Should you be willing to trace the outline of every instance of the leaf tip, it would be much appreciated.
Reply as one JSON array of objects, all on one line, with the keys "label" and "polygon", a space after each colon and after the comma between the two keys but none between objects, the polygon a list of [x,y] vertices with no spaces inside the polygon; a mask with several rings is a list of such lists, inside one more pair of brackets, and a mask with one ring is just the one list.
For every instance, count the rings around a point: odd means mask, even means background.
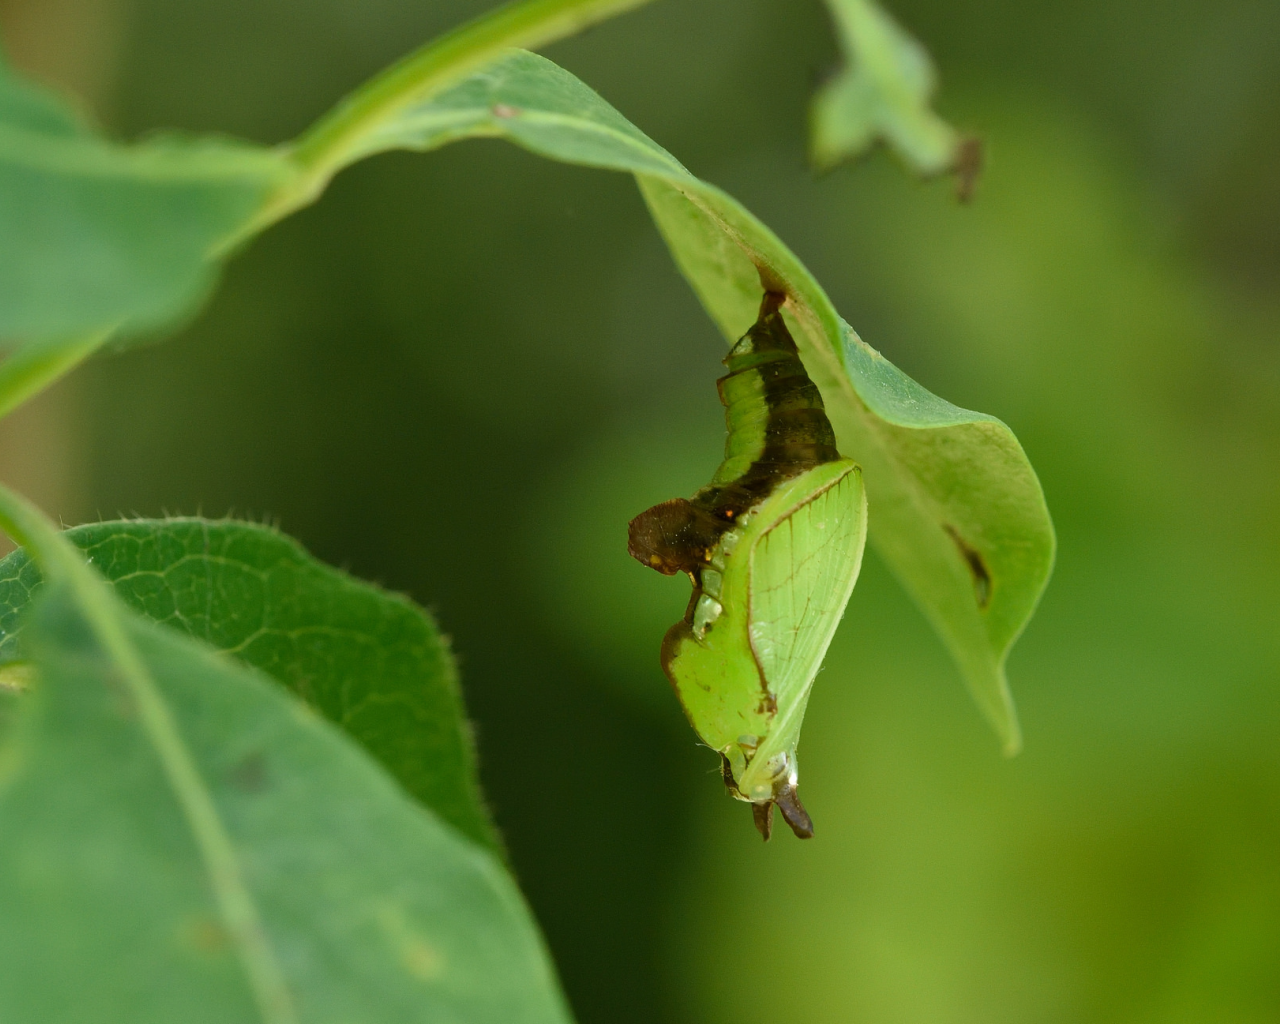
[{"label": "leaf tip", "polygon": [[1014,758],[1022,751],[1022,735],[1016,717],[1012,717],[1009,728],[1005,730],[1002,739],[1002,752],[1006,758]]},{"label": "leaf tip", "polygon": [[963,673],[970,692],[983,716],[995,732],[1004,756],[1010,758],[1016,756],[1022,750],[1022,736],[1016,708],[1011,695],[1002,663],[976,670],[971,664]]},{"label": "leaf tip", "polygon": [[999,705],[989,709],[987,715],[999,738],[1003,755],[1007,758],[1013,758],[1022,751],[1022,734],[1015,705],[1009,692],[1003,671],[1001,671],[999,681]]}]

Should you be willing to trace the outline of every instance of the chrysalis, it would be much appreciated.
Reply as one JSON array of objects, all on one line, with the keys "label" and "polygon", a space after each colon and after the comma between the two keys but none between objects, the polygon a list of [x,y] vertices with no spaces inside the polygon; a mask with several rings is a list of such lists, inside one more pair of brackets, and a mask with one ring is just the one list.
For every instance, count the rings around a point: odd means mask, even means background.
[{"label": "chrysalis", "polygon": [[797,837],[812,837],[813,824],[798,798],[796,748],[810,688],[850,596],[859,571],[866,530],[865,498],[859,466],[840,455],[819,392],[805,371],[780,311],[785,295],[766,292],[757,321],[724,360],[729,372],[717,382],[728,428],[725,458],[709,485],[689,499],[676,498],[646,510],[629,523],[629,551],[637,560],[665,574],[687,573],[694,584],[686,615],[665,634],[660,660],[694,728],[704,742],[721,755],[724,781],[730,795],[752,804],[756,827],[769,839],[775,804]]}]

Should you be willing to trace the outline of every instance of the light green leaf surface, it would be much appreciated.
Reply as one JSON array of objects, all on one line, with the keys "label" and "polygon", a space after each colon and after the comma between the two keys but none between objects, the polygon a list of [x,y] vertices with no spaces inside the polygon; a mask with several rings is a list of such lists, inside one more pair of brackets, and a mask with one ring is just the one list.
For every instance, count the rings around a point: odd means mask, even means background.
[{"label": "light green leaf surface", "polygon": [[20,349],[30,363],[38,349],[43,377],[22,366],[26,389],[13,390],[0,378],[0,416],[84,357],[85,336],[125,338],[165,326],[190,312],[211,289],[222,257],[256,232],[318,196],[335,160],[344,163],[366,125],[391,116],[411,100],[440,92],[513,45],[541,46],[644,4],[650,0],[527,0],[498,7],[438,38],[391,67],[319,122],[298,148],[267,148],[216,137],[153,136],[133,145],[117,144],[90,128],[67,102],[16,74],[0,59],[0,349]]},{"label": "light green leaf surface", "polygon": [[858,338],[802,264],[772,232],[730,196],[693,176],[579,80],[542,57],[518,51],[433,100],[406,108],[365,135],[358,155],[394,148],[428,150],[469,137],[502,137],[540,155],[568,162],[633,173],[678,264],[730,343],[754,322],[763,286],[787,293],[790,323],[807,370],[820,388],[843,452],[864,466],[872,540],[922,608],[954,656],[977,701],[1011,752],[1018,746],[1017,726],[1003,671],[1008,650],[1032,613],[1052,567],[1054,538],[1039,482],[1012,432],[995,418],[957,408],[922,388]]},{"label": "light green leaf surface", "polygon": [[[116,594],[134,610],[229,653],[276,678],[363,745],[412,794],[469,838],[496,849],[498,844],[481,798],[453,659],[430,616],[407,599],[362,582],[314,560],[296,542],[270,528],[243,522],[183,518],[100,523],[78,527],[64,533],[115,587]],[[19,619],[42,583],[38,567],[19,549],[0,562],[0,667],[25,658]]]},{"label": "light green leaf surface", "polygon": [[135,331],[155,327],[185,312],[211,287],[214,271],[211,255],[292,173],[289,164],[276,153],[227,140],[156,137],[134,145],[115,144],[89,128],[62,101],[0,67],[0,341],[8,345],[45,342],[113,328]]},{"label": "light green leaf surface", "polygon": [[509,1024],[561,1024],[569,1018],[534,926],[516,888],[493,855],[460,836],[409,798],[375,763],[326,722],[272,682],[228,657],[132,613],[36,511],[3,491],[0,522],[34,554],[49,582],[22,627],[36,677],[0,747],[0,1001],[0,1019],[28,1024],[183,1024],[457,1021]]},{"label": "light green leaf surface", "polygon": [[21,691],[18,687],[8,680],[0,677],[0,739],[1,741],[9,724],[16,716],[19,706]]},{"label": "light green leaf surface", "polygon": [[935,88],[935,74],[927,51],[872,0],[827,0],[845,61],[839,73],[819,89],[814,98],[811,113],[811,160],[822,169],[862,154],[878,141],[884,141],[911,169],[924,176],[954,169],[961,154],[962,139],[958,132],[934,112],[929,104]]}]

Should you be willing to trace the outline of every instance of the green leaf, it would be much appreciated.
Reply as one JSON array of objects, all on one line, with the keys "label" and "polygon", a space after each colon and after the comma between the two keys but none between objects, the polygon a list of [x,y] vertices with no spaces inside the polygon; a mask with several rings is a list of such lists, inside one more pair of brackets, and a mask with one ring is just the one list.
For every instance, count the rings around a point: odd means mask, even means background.
[{"label": "green leaf", "polygon": [[[8,726],[15,718],[20,705],[20,697],[27,687],[29,673],[25,666],[6,666],[0,669],[0,739],[2,739]],[[3,775],[3,767],[0,763],[0,775]]]},{"label": "green leaf", "polygon": [[[453,660],[431,617],[407,599],[362,582],[314,560],[297,543],[274,530],[249,523],[185,518],[101,523],[75,528],[64,533],[114,586],[117,596],[137,612],[199,639],[273,676],[354,738],[414,796],[469,838],[496,850],[498,841],[482,803]],[[19,618],[41,585],[40,572],[21,549],[0,562],[0,666],[26,659],[25,643]]]},{"label": "green leaf", "polygon": [[367,121],[389,115],[410,98],[440,91],[514,44],[541,45],[648,2],[644,0],[529,0],[497,9],[449,33],[392,67],[321,123],[296,153],[211,137],[156,136],[135,145],[117,145],[88,128],[65,103],[0,65],[0,343],[47,342],[109,329],[128,335],[161,326],[190,311],[211,288],[220,255],[267,223],[315,197],[315,173],[334,153],[343,154]]},{"label": "green leaf", "polygon": [[119,338],[165,325],[192,310],[212,287],[220,258],[270,224],[314,200],[335,168],[344,165],[366,130],[412,102],[436,94],[515,45],[541,46],[644,4],[650,0],[528,0],[499,7],[447,33],[393,65],[322,119],[295,148],[270,150],[216,138],[158,137],[132,147],[113,144],[88,129],[66,102],[15,75],[0,58],[0,347],[18,350],[0,369],[0,417],[69,370],[112,336]]},{"label": "green leaf", "polygon": [[846,62],[840,72],[816,92],[811,111],[811,159],[823,169],[860,155],[882,139],[916,174],[932,175],[955,169],[975,175],[977,168],[958,166],[977,157],[957,131],[935,113],[929,104],[935,88],[935,74],[927,51],[872,0],[827,0]]},{"label": "green leaf", "polygon": [[433,100],[407,107],[378,126],[370,125],[352,158],[391,148],[427,150],[470,137],[501,137],[548,158],[634,174],[652,213],[682,271],[730,343],[740,337],[754,321],[763,288],[787,293],[789,322],[808,371],[821,390],[843,452],[864,466],[872,539],[949,648],[978,703],[1011,752],[1019,745],[1017,725],[1003,670],[1008,650],[1032,613],[1052,570],[1054,535],[1038,480],[1011,430],[993,417],[956,408],[910,379],[854,334],[805,267],[767,227],[727,194],[693,176],[578,79],[538,55],[517,51]]},{"label": "green leaf", "polygon": [[0,294],[0,340],[8,344],[45,342],[115,328],[131,332],[155,327],[185,313],[209,290],[214,274],[213,252],[292,174],[289,163],[275,152],[227,140],[156,137],[132,146],[113,143],[88,128],[65,103],[0,67]]},{"label": "green leaf", "polygon": [[98,331],[86,335],[53,341],[29,343],[6,356],[0,364],[0,419],[73,368],[103,345],[110,337],[110,331]]},{"label": "green leaf", "polygon": [[337,730],[256,671],[130,611],[36,511],[7,492],[0,492],[0,522],[35,555],[48,581],[23,628],[36,677],[0,752],[0,1017],[34,1024],[152,1024],[222,1022],[517,1022],[559,1024],[569,1019],[540,942],[517,890],[493,855],[464,839],[411,799]]}]

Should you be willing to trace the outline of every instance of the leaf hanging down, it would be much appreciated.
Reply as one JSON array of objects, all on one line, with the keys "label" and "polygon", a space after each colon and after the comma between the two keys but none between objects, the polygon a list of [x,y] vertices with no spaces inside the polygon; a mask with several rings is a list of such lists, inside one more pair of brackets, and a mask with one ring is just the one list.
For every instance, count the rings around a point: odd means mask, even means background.
[{"label": "leaf hanging down", "polygon": [[816,166],[825,169],[862,154],[882,140],[915,172],[924,176],[957,171],[960,198],[969,198],[979,166],[980,152],[976,139],[966,139],[934,112],[930,104],[935,87],[935,73],[927,51],[872,0],[828,0],[846,65],[814,95],[811,113],[811,158]]},{"label": "leaf hanging down", "polygon": [[[469,838],[496,850],[498,843],[481,798],[456,670],[446,644],[429,615],[407,599],[362,582],[312,559],[296,542],[270,528],[243,522],[177,518],[99,523],[75,528],[64,534],[114,586],[117,596],[138,613],[204,641],[273,676],[360,743],[415,797]],[[43,582],[38,568],[21,549],[0,562],[0,668],[26,657],[19,618]]]},{"label": "leaf hanging down", "polygon": [[287,161],[273,151],[225,140],[154,137],[135,145],[114,144],[86,126],[65,103],[0,66],[0,342],[7,346],[55,342],[65,337],[118,328],[133,331],[154,328],[187,312],[208,290],[214,277],[213,252],[293,173]]},{"label": "leaf hanging down", "polygon": [[872,540],[928,617],[954,657],[978,703],[1011,752],[1019,745],[1017,725],[1003,670],[1008,651],[1032,613],[1050,573],[1055,548],[1052,528],[1037,477],[1010,429],[994,417],[957,408],[918,385],[859,338],[839,316],[821,287],[783,242],[732,197],[695,177],[578,79],[545,58],[517,51],[433,100],[405,108],[351,143],[351,160],[387,149],[430,150],[468,137],[500,137],[554,160],[633,173],[678,265],[729,342],[738,339],[754,321],[762,288],[786,293],[789,322],[807,370],[820,389],[842,452],[863,465]]},{"label": "leaf hanging down", "polygon": [[228,1021],[299,1024],[360,1020],[372,1024],[450,1020],[566,1024],[569,1018],[540,940],[516,888],[493,854],[468,841],[412,800],[379,767],[328,723],[258,672],[129,610],[39,515],[6,493],[0,495],[0,515],[27,544],[49,580],[26,617],[22,635],[36,675],[0,750],[0,1019],[36,1024],[221,1024]]}]

